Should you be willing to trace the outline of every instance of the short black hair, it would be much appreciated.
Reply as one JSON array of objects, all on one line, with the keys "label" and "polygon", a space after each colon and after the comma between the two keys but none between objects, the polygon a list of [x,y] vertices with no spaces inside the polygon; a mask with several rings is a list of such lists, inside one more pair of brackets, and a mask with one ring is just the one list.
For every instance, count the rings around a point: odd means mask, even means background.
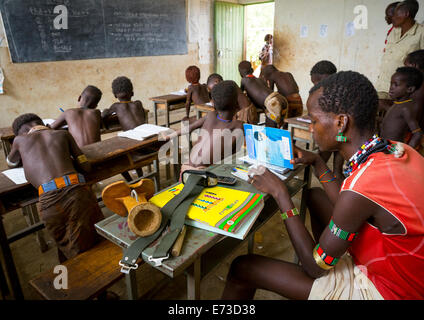
[{"label": "short black hair", "polygon": [[115,78],[112,83],[112,89],[113,93],[115,96],[119,94],[131,94],[133,91],[133,87],[132,83],[130,79],[124,76],[120,76],[120,77]]},{"label": "short black hair", "polygon": [[22,126],[28,123],[35,121],[37,121],[39,125],[43,125],[44,124],[41,118],[37,115],[33,113],[27,113],[19,116],[13,121],[12,126],[13,131],[15,136],[18,136],[20,130]]},{"label": "short black hair", "polygon": [[401,67],[396,70],[396,74],[397,73],[401,74],[405,78],[407,86],[410,87],[415,87],[416,90],[420,88],[423,82],[423,75],[421,71],[416,68],[412,67]]},{"label": "short black hair", "polygon": [[396,8],[398,9],[399,8],[406,9],[412,19],[415,19],[417,13],[419,9],[419,3],[415,0],[406,0],[399,3]]},{"label": "short black hair", "polygon": [[411,53],[409,53],[406,59],[408,62],[415,65],[422,71],[424,70],[424,50],[418,50]]},{"label": "short black hair", "polygon": [[188,67],[185,72],[186,80],[190,83],[195,84],[199,82],[200,78],[200,69],[196,66],[193,65]]},{"label": "short black hair", "polygon": [[312,68],[310,72],[311,77],[313,74],[326,75],[330,75],[336,73],[337,73],[337,69],[335,65],[331,62],[327,60],[324,60],[317,62]]},{"label": "short black hair", "polygon": [[245,75],[253,72],[253,69],[251,63],[248,61],[244,60],[239,63],[238,67],[240,74]]},{"label": "short black hair", "polygon": [[265,43],[266,42],[270,42],[268,41],[273,37],[272,34],[266,34],[264,38]]},{"label": "short black hair", "polygon": [[324,112],[338,114],[345,113],[352,116],[356,126],[361,133],[368,132],[373,133],[375,129],[378,104],[378,96],[374,87],[367,77],[357,72],[351,71],[340,71],[324,79],[315,85],[310,91],[311,94],[321,88],[323,88],[322,96],[319,99],[319,105]]},{"label": "short black hair", "polygon": [[386,10],[390,8],[391,8],[395,9],[398,5],[400,2],[392,2],[394,3],[390,3],[386,8]]},{"label": "short black hair", "polygon": [[89,105],[86,107],[93,107],[97,106],[102,96],[102,91],[98,88],[94,86],[90,85],[83,90],[82,94],[86,93],[87,94],[89,95],[90,99],[88,99]]},{"label": "short black hair", "polygon": [[278,70],[274,65],[270,64],[266,65],[263,69],[263,74],[267,79],[271,74],[273,72],[278,71]]},{"label": "short black hair", "polygon": [[211,92],[211,96],[214,103],[215,110],[221,111],[228,110],[230,106],[236,102],[238,97],[238,86],[234,81],[230,80],[226,80],[218,83],[213,88]]},{"label": "short black hair", "polygon": [[208,85],[214,81],[214,80],[223,81],[223,79],[221,75],[216,73],[214,73],[210,75],[209,76],[207,79],[207,85]]}]

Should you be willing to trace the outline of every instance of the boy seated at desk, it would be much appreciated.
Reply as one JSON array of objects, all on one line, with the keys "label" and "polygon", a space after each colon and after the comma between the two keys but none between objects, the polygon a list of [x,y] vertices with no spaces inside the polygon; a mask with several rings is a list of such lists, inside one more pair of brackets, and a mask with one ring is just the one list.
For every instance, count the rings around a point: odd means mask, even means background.
[{"label": "boy seated at desk", "polygon": [[143,124],[146,122],[145,115],[145,111],[142,104],[140,100],[133,101],[130,99],[134,96],[133,89],[133,85],[130,79],[124,76],[120,76],[113,80],[112,85],[112,90],[114,95],[118,100],[118,102],[115,102],[110,108],[106,109],[102,112],[102,118],[105,120],[115,112],[123,131],[131,130],[138,126]]},{"label": "boy seated at desk", "polygon": [[16,167],[21,163],[24,168],[26,178],[39,192],[39,210],[41,218],[45,222],[46,228],[57,244],[58,249],[59,261],[63,262],[91,248],[99,239],[94,227],[95,224],[104,218],[96,199],[89,186],[85,184],[84,176],[78,172],[77,168],[84,172],[88,172],[91,168],[90,164],[67,130],[52,130],[43,125],[43,121],[37,115],[29,113],[21,115],[15,119],[12,126],[15,136],[11,151],[6,161],[9,167]]},{"label": "boy seated at desk", "polygon": [[241,86],[241,91],[246,91],[247,95],[257,107],[264,109],[266,117],[265,125],[269,127],[275,127],[279,128],[283,125],[284,117],[287,113],[288,103],[285,97],[269,88],[264,81],[254,76],[252,67],[250,61],[241,61],[238,66],[241,77],[242,75]]},{"label": "boy seated at desk", "polygon": [[[247,96],[244,92],[241,91],[240,87],[236,86],[238,87],[238,98],[239,111],[235,114],[235,119],[242,121],[243,123],[256,124],[258,123],[259,119],[256,107]],[[223,81],[223,77],[218,74],[214,73],[209,76],[207,81],[208,91],[211,92],[214,86],[218,83]]]},{"label": "boy seated at desk", "polygon": [[[424,50],[419,50],[408,54],[408,55],[404,62],[405,66],[417,68],[419,70],[424,74]],[[423,83],[420,88],[415,91],[411,96],[412,99],[418,103],[423,109],[424,107],[424,80]],[[423,115],[420,121],[420,127],[424,129],[424,115]]]},{"label": "boy seated at desk", "polygon": [[87,86],[80,95],[78,99],[79,108],[68,109],[61,114],[56,121],[49,126],[53,129],[60,129],[63,125],[67,124],[69,133],[71,134],[79,147],[94,143],[100,141],[101,113],[99,110],[95,109],[97,106],[102,96],[101,90],[94,86]]},{"label": "boy seated at desk", "polygon": [[197,104],[204,104],[210,102],[209,92],[206,84],[199,84],[200,76],[200,69],[196,66],[189,66],[185,72],[186,79],[190,84],[187,90],[187,95],[185,108],[186,110],[186,116],[182,120],[189,120],[190,108],[192,103]]},{"label": "boy seated at desk", "polygon": [[394,101],[393,106],[389,108],[382,122],[381,131],[381,137],[386,139],[403,142],[409,144],[410,146],[419,150],[421,146],[420,142],[423,135],[423,131],[419,123],[423,115],[423,107],[411,98],[413,93],[420,88],[423,82],[423,75],[418,69],[411,67],[401,67],[396,70],[391,79],[389,95]]},{"label": "boy seated at desk", "polygon": [[[102,119],[105,120],[114,113],[116,113],[120,124],[123,131],[127,131],[143,124],[146,122],[145,115],[145,111],[140,100],[133,101],[130,99],[134,96],[133,89],[133,85],[130,79],[124,76],[120,76],[113,80],[112,85],[112,90],[114,95],[119,101],[113,104],[109,109],[105,109],[102,113]],[[121,174],[128,183],[133,180],[128,171]],[[138,177],[143,177],[143,172],[141,168],[137,168],[136,170]]]},{"label": "boy seated at desk", "polygon": [[301,116],[303,112],[303,103],[300,95],[298,86],[292,74],[288,72],[279,71],[274,65],[270,64],[264,67],[263,71],[263,75],[269,87],[274,91],[274,84],[275,84],[279,93],[287,99],[288,105],[288,109],[287,116],[288,118]]},{"label": "boy seated at desk", "polygon": [[[187,170],[203,170],[212,164],[218,163],[223,159],[228,156],[239,151],[243,142],[244,135],[242,122],[233,118],[236,113],[238,108],[237,97],[237,84],[232,80],[220,82],[214,86],[211,93],[212,101],[215,111],[209,112],[206,116],[201,118],[189,125],[189,133],[196,129],[201,128],[198,140],[193,146],[190,155],[188,164],[183,164],[181,168],[181,173]],[[165,137],[169,140],[181,134],[181,129]]]}]

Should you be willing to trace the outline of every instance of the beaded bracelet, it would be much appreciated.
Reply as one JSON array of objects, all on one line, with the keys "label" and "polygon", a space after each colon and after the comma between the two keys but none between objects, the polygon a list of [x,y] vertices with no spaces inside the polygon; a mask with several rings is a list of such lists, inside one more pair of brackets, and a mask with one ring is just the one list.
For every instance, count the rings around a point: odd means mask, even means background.
[{"label": "beaded bracelet", "polygon": [[320,246],[320,244],[317,244],[315,248],[313,250],[313,256],[315,260],[315,261],[319,267],[325,270],[329,270],[333,268],[337,263],[339,260],[339,258],[336,258],[326,254]]},{"label": "beaded bracelet", "polygon": [[319,177],[318,179],[320,180],[324,175],[332,171],[329,169],[327,170],[320,176]]},{"label": "beaded bracelet", "polygon": [[288,218],[298,215],[299,215],[299,213],[296,207],[292,209],[285,212],[281,214],[281,216],[283,220],[283,221],[287,219]]},{"label": "beaded bracelet", "polygon": [[345,231],[337,226],[334,222],[333,219],[331,219],[329,224],[329,228],[332,234],[341,239],[346,241],[351,242],[355,239],[358,234],[357,232],[353,232],[355,233]]},{"label": "beaded bracelet", "polygon": [[320,180],[321,183],[326,183],[331,182],[335,180],[336,180],[336,176],[334,174],[334,177],[328,180],[324,180],[322,181]]}]

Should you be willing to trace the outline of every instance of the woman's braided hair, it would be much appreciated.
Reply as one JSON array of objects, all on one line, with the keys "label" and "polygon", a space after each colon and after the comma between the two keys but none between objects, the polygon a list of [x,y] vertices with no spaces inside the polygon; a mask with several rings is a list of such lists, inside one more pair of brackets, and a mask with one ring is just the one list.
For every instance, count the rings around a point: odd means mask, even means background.
[{"label": "woman's braided hair", "polygon": [[376,124],[376,119],[378,107],[378,95],[372,83],[363,75],[357,72],[351,71],[341,71],[328,77],[317,84],[310,90],[310,94],[323,87],[323,93],[318,102],[324,112],[339,114],[345,113],[350,115],[354,118],[355,125],[361,133],[368,132],[374,132]]}]

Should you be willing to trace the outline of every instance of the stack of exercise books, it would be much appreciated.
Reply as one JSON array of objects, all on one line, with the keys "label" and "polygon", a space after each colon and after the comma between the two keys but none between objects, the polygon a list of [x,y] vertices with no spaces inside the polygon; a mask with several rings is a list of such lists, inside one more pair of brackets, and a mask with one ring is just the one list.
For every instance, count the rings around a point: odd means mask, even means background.
[{"label": "stack of exercise books", "polygon": [[119,137],[124,137],[129,138],[134,140],[143,141],[143,140],[151,137],[160,133],[160,132],[167,131],[170,129],[168,128],[151,124],[143,124],[133,129],[117,133]]},{"label": "stack of exercise books", "polygon": [[[205,188],[191,204],[187,214],[185,224],[217,233],[240,239],[244,239],[264,207],[263,195],[258,193],[252,193],[225,187],[217,186],[215,187]],[[184,188],[184,184],[179,184],[165,190],[151,198],[149,201],[161,208]]]}]

